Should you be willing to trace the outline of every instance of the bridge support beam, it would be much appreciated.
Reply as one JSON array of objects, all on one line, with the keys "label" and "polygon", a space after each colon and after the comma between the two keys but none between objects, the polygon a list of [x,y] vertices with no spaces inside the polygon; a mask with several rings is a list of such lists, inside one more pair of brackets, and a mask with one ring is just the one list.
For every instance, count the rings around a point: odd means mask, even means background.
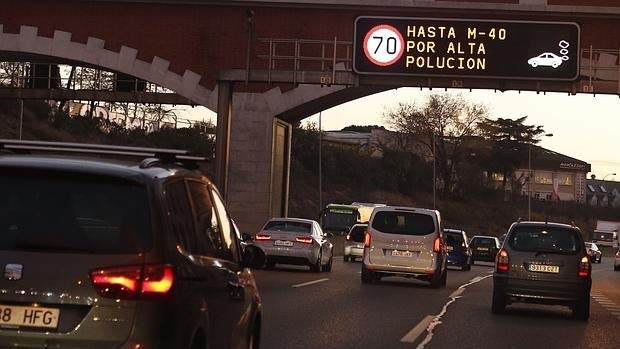
[{"label": "bridge support beam", "polygon": [[228,195],[228,178],[230,150],[230,137],[231,123],[233,82],[227,81],[221,81],[218,85],[217,124],[216,133],[216,148],[215,167],[216,185],[226,201]]},{"label": "bridge support beam", "polygon": [[[263,94],[247,93],[235,93],[233,97],[232,111],[229,125],[230,133],[229,145],[230,153],[228,167],[227,204],[232,217],[236,220],[242,232],[255,233],[268,218],[286,216],[288,207],[288,200],[292,129],[292,125],[275,117]],[[219,165],[224,161],[215,159]],[[218,117],[218,131],[221,125]]]}]

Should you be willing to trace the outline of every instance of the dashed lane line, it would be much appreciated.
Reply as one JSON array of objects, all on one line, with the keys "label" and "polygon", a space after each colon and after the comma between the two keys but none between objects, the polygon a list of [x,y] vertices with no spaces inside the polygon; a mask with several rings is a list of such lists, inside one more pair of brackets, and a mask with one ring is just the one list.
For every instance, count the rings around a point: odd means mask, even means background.
[{"label": "dashed lane line", "polygon": [[408,343],[414,343],[417,339],[427,328],[431,322],[434,318],[434,316],[432,315],[428,315],[421,321],[410,331],[401,339],[401,342]]},{"label": "dashed lane line", "polygon": [[329,281],[329,278],[324,278],[316,280],[315,280],[303,283],[297,284],[290,286],[293,288],[298,288],[307,286],[315,284],[324,282]]}]

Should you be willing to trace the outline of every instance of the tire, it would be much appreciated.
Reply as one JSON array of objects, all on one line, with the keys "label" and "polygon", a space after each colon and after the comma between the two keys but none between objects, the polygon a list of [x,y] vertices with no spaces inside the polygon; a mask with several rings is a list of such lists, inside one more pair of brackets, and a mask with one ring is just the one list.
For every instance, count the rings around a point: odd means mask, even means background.
[{"label": "tire", "polygon": [[445,284],[447,280],[447,270],[442,273],[438,275],[434,274],[431,278],[430,282],[430,286],[437,289],[443,286],[445,286]]},{"label": "tire", "polygon": [[614,265],[614,270],[616,271],[620,271],[620,265]]},{"label": "tire", "polygon": [[333,255],[329,260],[328,262],[329,263],[324,266],[322,266],[322,271],[325,272],[331,272],[333,261]]},{"label": "tire", "polygon": [[317,273],[320,273],[322,269],[321,260],[322,256],[320,253],[317,260],[314,264],[310,265],[310,271]]},{"label": "tire", "polygon": [[345,263],[350,261],[350,260],[349,256],[345,255],[344,255],[343,259]]},{"label": "tire", "polygon": [[361,280],[362,284],[368,284],[372,283],[376,280],[376,276],[374,272],[369,270],[366,268],[365,264],[362,263]]},{"label": "tire", "polygon": [[448,270],[446,266],[446,270],[445,268],[441,281],[441,287],[445,287],[447,284],[447,278]]},{"label": "tire", "polygon": [[271,261],[267,261],[265,265],[267,269],[274,269],[276,263]]},{"label": "tire", "polygon": [[588,296],[583,299],[575,304],[572,309],[573,313],[573,317],[578,320],[585,321],[589,320],[590,308],[590,300],[589,296]]},{"label": "tire", "polygon": [[494,289],[493,292],[492,304],[492,308],[491,309],[493,314],[503,314],[505,311],[506,303],[506,299],[504,295]]}]

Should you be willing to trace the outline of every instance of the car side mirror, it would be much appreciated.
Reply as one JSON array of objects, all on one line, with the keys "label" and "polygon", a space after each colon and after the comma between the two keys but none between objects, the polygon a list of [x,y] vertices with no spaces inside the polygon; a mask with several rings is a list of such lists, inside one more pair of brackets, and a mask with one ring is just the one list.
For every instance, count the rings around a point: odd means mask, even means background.
[{"label": "car side mirror", "polygon": [[252,235],[247,233],[242,233],[242,240],[246,242],[251,241],[255,240],[254,239]]},{"label": "car side mirror", "polygon": [[253,245],[249,245],[243,250],[242,263],[244,267],[253,268],[260,268],[265,264],[266,260],[266,256],[264,252],[259,248]]}]

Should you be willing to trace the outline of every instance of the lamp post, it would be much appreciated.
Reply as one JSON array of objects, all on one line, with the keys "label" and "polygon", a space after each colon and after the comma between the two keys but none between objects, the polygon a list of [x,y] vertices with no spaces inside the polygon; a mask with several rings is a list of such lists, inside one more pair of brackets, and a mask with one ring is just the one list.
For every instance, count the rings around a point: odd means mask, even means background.
[{"label": "lamp post", "polygon": [[[531,221],[531,206],[532,186],[532,174],[531,159],[531,155],[532,145],[530,142],[528,149],[528,220]],[[551,137],[554,135],[551,133],[547,134],[542,135],[547,137]]]},{"label": "lamp post", "polygon": [[603,178],[602,181],[606,181],[605,180],[606,177],[612,175],[610,176],[614,176],[617,174],[615,173],[608,173],[610,174],[606,174]]}]

